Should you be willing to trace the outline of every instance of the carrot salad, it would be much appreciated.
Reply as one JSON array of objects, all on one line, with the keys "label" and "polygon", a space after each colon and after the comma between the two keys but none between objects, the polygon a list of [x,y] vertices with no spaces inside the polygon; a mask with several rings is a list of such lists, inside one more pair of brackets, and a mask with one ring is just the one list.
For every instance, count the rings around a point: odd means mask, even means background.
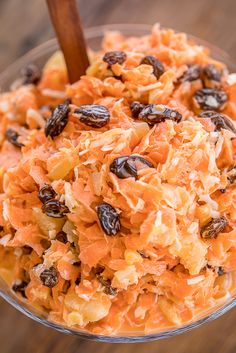
[{"label": "carrot salad", "polygon": [[195,44],[184,35],[155,25],[150,34],[142,37],[125,37],[119,32],[106,32],[100,52],[90,51],[91,66],[78,82],[69,85],[64,61],[61,52],[55,53],[41,70],[33,64],[23,68],[20,79],[13,83],[11,91],[0,94],[0,275],[9,285],[17,296],[47,314],[49,320],[80,330],[109,335],[128,333],[148,334],[187,324],[231,297],[236,287],[236,128],[236,75],[228,72],[224,64],[211,58],[207,48]]}]

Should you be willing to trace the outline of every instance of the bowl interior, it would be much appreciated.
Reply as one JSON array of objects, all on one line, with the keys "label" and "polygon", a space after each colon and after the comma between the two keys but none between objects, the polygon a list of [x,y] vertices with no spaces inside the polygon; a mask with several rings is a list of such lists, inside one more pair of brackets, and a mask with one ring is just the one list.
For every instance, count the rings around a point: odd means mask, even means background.
[{"label": "bowl interior", "polygon": [[[97,335],[82,331],[75,330],[53,322],[48,321],[46,314],[34,308],[25,301],[21,300],[16,296],[12,292],[4,281],[0,279],[0,296],[17,309],[29,317],[47,326],[55,329],[61,332],[72,334],[88,339],[92,340],[108,342],[141,342],[160,339],[166,337],[173,336],[192,329],[218,317],[226,312],[236,305],[236,296],[234,295],[220,303],[218,307],[211,308],[200,315],[192,322],[181,327],[175,328],[171,327],[167,330],[163,331],[158,331],[152,334],[146,335],[141,335],[135,332],[118,336],[109,336]],[[42,68],[47,60],[59,47],[56,39],[51,39],[32,50],[12,64],[0,75],[0,91],[8,90],[12,83],[19,75],[20,69],[29,63],[34,63]],[[138,36],[148,34],[151,28],[149,25],[139,25],[120,24],[116,25],[110,25],[91,28],[85,31],[85,35],[89,46],[94,50],[99,50],[104,33],[105,31],[110,30],[120,31],[127,36]],[[203,40],[190,36],[188,36],[200,45],[207,46],[210,50],[213,57],[224,62],[228,67],[230,72],[236,72],[236,65],[227,53]]]}]

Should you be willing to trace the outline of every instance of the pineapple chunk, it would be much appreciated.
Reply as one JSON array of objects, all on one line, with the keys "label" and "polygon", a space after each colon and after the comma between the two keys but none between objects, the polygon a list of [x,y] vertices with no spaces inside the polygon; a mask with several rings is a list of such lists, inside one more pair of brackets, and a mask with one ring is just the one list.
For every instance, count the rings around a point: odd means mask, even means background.
[{"label": "pineapple chunk", "polygon": [[49,217],[45,214],[44,214],[40,208],[35,208],[37,207],[33,208],[33,214],[37,223],[39,227],[43,233],[44,234],[48,236],[49,231],[56,231],[57,234],[62,228],[65,222],[65,219],[61,218],[55,218]]},{"label": "pineapple chunk", "polygon": [[76,325],[82,326],[83,324],[83,315],[82,315],[77,311],[72,311],[72,312],[68,314],[67,318],[67,322],[68,326],[71,326],[69,327]]},{"label": "pineapple chunk", "polygon": [[103,318],[108,315],[111,304],[109,297],[105,294],[101,292],[95,293],[93,297],[89,301],[85,301],[85,300],[79,297],[74,293],[70,293],[66,295],[65,300],[65,304],[66,308],[70,310],[66,320],[68,325],[74,325],[79,324],[77,325],[83,326],[91,322],[97,321]]},{"label": "pineapple chunk", "polygon": [[133,250],[126,249],[124,255],[125,260],[128,265],[132,265],[136,263],[142,263],[143,261],[143,259],[139,253]]},{"label": "pineapple chunk", "polygon": [[131,124],[134,126],[135,132],[136,132],[139,139],[140,140],[145,136],[146,136],[150,129],[149,128],[148,124],[145,122],[139,122],[141,121],[137,122],[135,121]]},{"label": "pineapple chunk", "polygon": [[126,269],[117,271],[115,272],[114,277],[112,281],[112,286],[116,288],[125,289],[127,289],[128,286],[133,284],[137,284],[138,280],[138,274],[134,265],[129,265],[131,266],[127,266]]},{"label": "pineapple chunk", "polygon": [[72,170],[74,169],[74,168],[78,163],[78,157],[74,156],[65,155],[60,159],[58,161],[48,174],[48,176],[51,180],[55,180],[64,179],[67,174]]}]

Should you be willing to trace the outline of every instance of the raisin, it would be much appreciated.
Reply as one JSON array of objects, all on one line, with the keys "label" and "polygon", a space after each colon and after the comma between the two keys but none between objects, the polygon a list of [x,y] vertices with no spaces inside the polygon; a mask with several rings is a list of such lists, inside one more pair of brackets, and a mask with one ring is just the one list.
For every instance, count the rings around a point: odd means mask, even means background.
[{"label": "raisin", "polygon": [[215,65],[211,64],[209,64],[203,68],[202,75],[202,80],[204,84],[205,87],[213,87],[219,85],[222,75],[222,71],[218,70]]},{"label": "raisin", "polygon": [[226,193],[226,189],[220,189],[218,190],[222,193]]},{"label": "raisin", "polygon": [[116,295],[117,293],[117,289],[111,286],[111,280],[109,279],[105,279],[100,275],[98,275],[96,276],[98,280],[105,288],[104,287],[104,292],[109,295]]},{"label": "raisin", "polygon": [[47,216],[55,218],[60,218],[64,217],[66,213],[69,213],[69,211],[68,207],[63,204],[59,201],[54,199],[47,201],[43,204],[42,209],[42,210]]},{"label": "raisin", "polygon": [[225,272],[223,268],[221,267],[219,267],[217,272],[218,274],[218,276],[222,276],[225,275]]},{"label": "raisin", "polygon": [[32,247],[31,247],[27,245],[23,246],[23,251],[24,255],[28,255],[32,253],[33,250]]},{"label": "raisin", "polygon": [[61,104],[56,107],[51,116],[47,121],[45,127],[45,133],[46,137],[50,136],[52,138],[56,137],[62,133],[68,122],[69,108],[69,101],[67,101],[63,104]]},{"label": "raisin", "polygon": [[223,91],[215,88],[204,88],[197,91],[196,91],[193,97],[193,102],[196,108],[204,110],[219,110],[223,108],[228,99],[227,93]]},{"label": "raisin", "polygon": [[21,283],[17,283],[13,284],[12,289],[14,292],[19,293],[25,298],[26,298],[25,292],[26,286],[27,288],[28,283],[24,281],[19,282]]},{"label": "raisin", "polygon": [[138,117],[142,110],[143,109],[145,108],[145,105],[140,103],[141,102],[135,101],[131,103],[130,107],[132,114],[133,118],[138,118]]},{"label": "raisin", "polygon": [[108,123],[110,119],[110,115],[109,111],[105,106],[99,105],[95,105],[91,104],[93,105],[83,105],[76,109],[74,113],[75,115],[79,117],[80,122],[81,122],[86,125],[95,128],[100,128],[104,126]]},{"label": "raisin", "polygon": [[182,117],[182,115],[178,112],[163,105],[158,105],[150,104],[143,108],[139,115],[139,119],[140,119],[152,125],[163,122],[167,119],[177,122],[177,123],[181,121]]},{"label": "raisin", "polygon": [[191,64],[187,66],[189,67],[188,68],[178,80],[178,82],[182,83],[185,82],[189,82],[194,81],[198,79],[200,79],[201,72],[201,68],[200,65],[196,64]]},{"label": "raisin", "polygon": [[106,203],[102,203],[96,207],[96,210],[100,224],[103,230],[107,235],[111,236],[115,236],[120,230],[121,226],[119,216],[116,210],[110,204]]},{"label": "raisin", "polygon": [[57,240],[65,244],[68,242],[67,235],[64,231],[61,231],[57,233],[56,236],[56,240]]},{"label": "raisin", "polygon": [[50,248],[51,244],[51,242],[47,239],[42,239],[41,241],[40,239],[40,244],[41,244],[44,250],[46,250]]},{"label": "raisin", "polygon": [[81,265],[81,261],[79,260],[80,261],[73,262],[73,266],[80,267]]},{"label": "raisin", "polygon": [[224,114],[213,111],[205,111],[201,113],[200,112],[199,117],[203,118],[207,118],[211,119],[215,126],[215,131],[219,131],[222,129],[226,129],[236,134],[236,130],[234,125],[228,117]]},{"label": "raisin", "polygon": [[105,269],[105,267],[104,266],[98,265],[97,267],[93,269],[94,274],[96,275],[100,275]]},{"label": "raisin", "polygon": [[219,233],[222,232],[225,227],[228,223],[228,221],[223,217],[218,217],[220,218],[215,218],[213,219],[204,226],[201,230],[201,237],[205,239],[209,239],[216,238]]},{"label": "raisin", "polygon": [[156,78],[159,79],[162,74],[163,74],[165,70],[163,65],[161,61],[156,58],[157,57],[152,56],[148,55],[150,56],[146,56],[142,59],[140,64],[144,64],[149,65],[153,67],[153,73]]},{"label": "raisin", "polygon": [[104,56],[103,57],[103,61],[107,63],[109,66],[119,63],[117,64],[121,64],[120,65],[124,63],[127,57],[126,53],[125,53],[121,51],[109,51],[111,52],[106,52]]},{"label": "raisin", "polygon": [[154,167],[151,162],[148,161],[142,157],[133,155],[134,156],[125,156],[114,159],[110,166],[110,171],[115,174],[118,178],[123,179],[130,177],[134,177],[137,178],[138,176],[138,170],[149,167],[152,168]]},{"label": "raisin", "polygon": [[22,79],[23,77],[23,84],[37,84],[39,81],[41,77],[41,70],[34,64],[32,63],[22,68],[21,73]]},{"label": "raisin", "polygon": [[76,278],[75,283],[77,285],[79,285],[81,282],[81,275],[80,275]]},{"label": "raisin", "polygon": [[38,197],[42,203],[44,203],[50,200],[55,198],[57,194],[56,193],[54,189],[53,189],[51,185],[48,184],[46,185],[40,189],[38,193]]},{"label": "raisin", "polygon": [[50,288],[53,288],[58,282],[59,276],[58,272],[55,267],[51,266],[49,269],[45,269],[40,275],[40,279],[44,286],[46,286]]},{"label": "raisin", "polygon": [[20,148],[24,146],[24,144],[23,144],[19,142],[18,143],[18,139],[20,135],[15,131],[11,129],[8,129],[6,132],[6,137],[9,142],[15,146]]},{"label": "raisin", "polygon": [[117,294],[117,288],[115,288],[111,286],[106,286],[104,290],[104,292],[108,295],[112,295],[113,296]]},{"label": "raisin", "polygon": [[229,169],[227,173],[227,179],[231,185],[232,184],[236,181],[236,167],[232,167],[234,168]]},{"label": "raisin", "polygon": [[4,229],[4,228],[1,224],[0,226],[0,231],[1,233]]}]

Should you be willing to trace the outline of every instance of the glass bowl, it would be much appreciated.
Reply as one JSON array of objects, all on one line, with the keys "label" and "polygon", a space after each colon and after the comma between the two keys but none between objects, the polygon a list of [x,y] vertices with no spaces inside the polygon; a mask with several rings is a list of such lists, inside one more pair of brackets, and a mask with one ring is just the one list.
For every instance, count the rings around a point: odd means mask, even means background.
[{"label": "glass bowl", "polygon": [[[236,305],[236,291],[226,300],[222,300],[217,307],[211,308],[205,311],[192,321],[180,327],[171,327],[161,331],[157,329],[156,333],[148,334],[132,333],[109,336],[103,335],[98,335],[91,333],[70,328],[60,324],[49,321],[44,313],[31,306],[30,304],[16,296],[5,282],[0,277],[0,296],[15,308],[27,316],[40,323],[61,332],[78,336],[79,337],[91,340],[116,343],[124,343],[141,342],[157,340],[177,335],[190,330],[219,317],[228,311]],[[20,69],[29,63],[35,63],[41,68],[50,56],[58,49],[58,44],[56,39],[51,39],[32,50],[12,64],[0,75],[0,91],[8,90],[14,80],[19,77]],[[89,46],[95,50],[99,49],[104,32],[108,30],[117,30],[128,36],[139,36],[147,34],[151,30],[151,25],[117,24],[108,25],[90,28],[85,30],[85,35]],[[207,42],[190,35],[188,37],[196,42],[209,48],[213,57],[224,62],[228,67],[230,72],[236,72],[236,65],[227,53]]]}]

